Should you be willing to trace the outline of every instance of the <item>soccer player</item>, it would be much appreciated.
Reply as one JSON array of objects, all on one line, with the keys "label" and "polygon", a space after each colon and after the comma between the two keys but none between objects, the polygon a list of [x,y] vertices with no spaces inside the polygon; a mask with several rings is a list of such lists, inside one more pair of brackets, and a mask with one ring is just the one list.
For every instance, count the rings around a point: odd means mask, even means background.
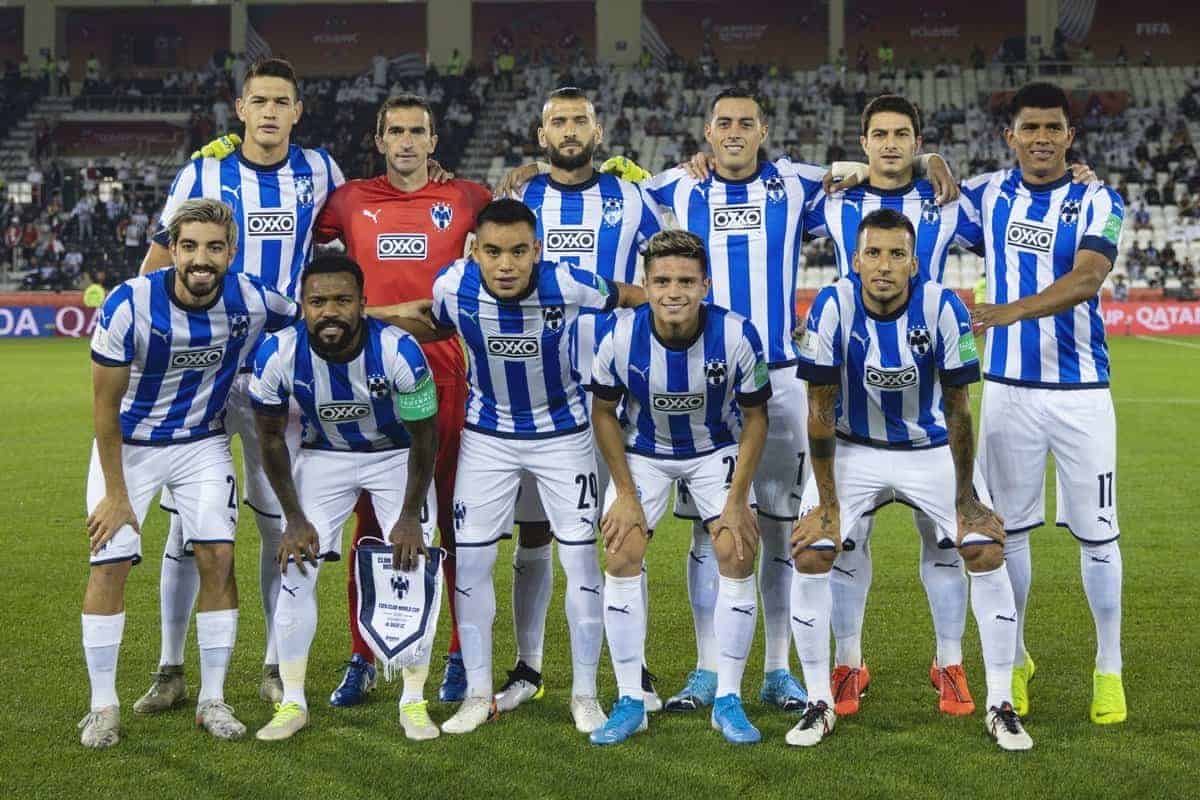
[{"label": "soccer player", "polygon": [[[405,306],[393,305],[430,297],[435,276],[440,269],[464,255],[467,238],[473,229],[476,215],[491,200],[491,192],[480,184],[457,179],[439,183],[430,181],[429,159],[438,144],[433,110],[422,97],[401,94],[384,101],[377,114],[375,144],[385,160],[386,173],[371,179],[350,181],[335,193],[318,218],[316,235],[319,241],[342,240],[349,255],[363,267],[368,314],[392,322]],[[452,627],[445,677],[438,697],[444,702],[461,701],[466,689],[455,621],[453,496],[459,445],[466,407],[466,366],[462,346],[455,338],[423,344],[438,395],[438,452],[435,479],[438,500],[437,517],[441,545],[449,552],[444,564]],[[329,697],[333,706],[349,706],[363,701],[375,682],[374,657],[354,622],[357,594],[355,569],[348,572],[349,616],[353,652],[342,682]],[[358,520],[354,538],[382,535],[372,505],[364,495],[357,508]]]},{"label": "soccer player", "polygon": [[829,669],[829,639],[832,598],[830,577],[837,549],[850,546],[856,523],[866,512],[894,498],[920,509],[937,523],[941,548],[957,548],[970,576],[971,601],[982,642],[987,688],[986,729],[1003,750],[1024,750],[1033,745],[1011,703],[1012,647],[1016,638],[1014,597],[1003,559],[1003,525],[972,487],[973,447],[968,385],[979,380],[979,367],[967,309],[953,292],[934,282],[917,282],[916,233],[908,219],[893,209],[879,209],[860,222],[854,264],[859,280],[843,277],[817,294],[804,331],[798,371],[808,382],[810,455],[820,503],[797,522],[792,539],[796,570],[792,586],[792,630],[810,696],[808,708],[786,738],[791,745],[814,746],[833,731],[836,721]]},{"label": "soccer player", "polygon": [[589,491],[595,483],[595,461],[582,389],[570,362],[570,329],[582,308],[603,312],[644,302],[642,288],[617,283],[596,274],[541,260],[534,214],[518,200],[500,199],[488,204],[478,216],[471,258],[458,260],[440,273],[433,286],[434,317],[439,326],[457,329],[470,352],[466,430],[462,433],[454,506],[456,529],[458,615],[468,685],[467,698],[442,728],[449,733],[468,733],[496,714],[492,685],[492,629],[496,607],[492,573],[499,539],[511,531],[520,475],[531,472],[545,503],[567,581],[566,605],[573,664],[571,711],[577,730],[588,734],[606,721],[596,697],[596,673],[602,639],[602,583],[594,546],[594,525],[598,501]]},{"label": "soccer player", "polygon": [[296,317],[296,305],[245,276],[229,270],[239,236],[230,209],[217,201],[197,198],[177,206],[168,229],[168,246],[174,266],[125,281],[105,301],[92,341],[96,439],[88,475],[87,498],[91,569],[82,609],[83,644],[91,686],[91,711],[80,723],[84,746],[106,748],[119,741],[119,703],[115,688],[117,659],[125,622],[124,591],[130,567],[142,561],[140,527],[152,497],[164,487],[172,489],[182,530],[182,547],[194,559],[199,575],[197,631],[202,676],[195,721],[218,739],[239,739],[246,730],[223,699],[223,685],[236,635],[238,608],[233,546],[238,516],[237,487],[224,421],[225,404],[236,374],[265,329],[282,329]]},{"label": "soccer player", "polygon": [[1102,725],[1126,720],[1120,641],[1122,566],[1116,510],[1116,426],[1109,386],[1109,358],[1099,306],[1099,290],[1115,259],[1124,216],[1123,203],[1115,191],[1098,183],[1072,183],[1065,156],[1073,140],[1069,102],[1061,87],[1037,82],[1020,89],[1013,98],[1006,139],[1020,166],[966,181],[963,195],[978,212],[986,255],[987,303],[977,306],[972,317],[978,329],[987,331],[978,462],[1008,531],[1005,552],[1013,582],[1018,618],[1013,689],[1014,704],[1022,715],[1029,711],[1028,683],[1036,668],[1024,644],[1024,625],[1031,577],[1029,532],[1043,524],[1046,453],[1055,455],[1058,520],[1079,542],[1082,583],[1096,626],[1097,644],[1090,720]]},{"label": "soccer player", "polygon": [[[303,321],[265,339],[257,354],[251,392],[261,436],[264,466],[285,513],[285,532],[278,560],[284,576],[275,609],[284,696],[271,721],[256,733],[259,740],[288,739],[309,722],[304,687],[307,658],[317,625],[316,584],[321,562],[340,560],[342,528],[362,492],[368,492],[394,549],[394,568],[411,570],[432,537],[433,525],[429,513],[436,444],[437,394],[428,364],[417,341],[402,330],[365,315],[362,271],[354,260],[338,254],[318,257],[305,269],[302,281]],[[423,691],[429,662],[405,668],[400,720],[408,739],[434,739],[440,731],[427,714]],[[293,466],[285,436],[289,399],[295,397],[305,422],[305,440]]]},{"label": "soccer player", "polygon": [[[604,136],[593,105],[580,89],[569,87],[553,91],[544,103],[538,140],[547,155],[550,172],[533,176],[514,193],[537,215],[537,238],[542,241],[542,258],[584,269],[611,280],[634,283],[639,251],[662,226],[653,203],[647,201],[636,184],[596,171],[592,159]],[[514,710],[522,701],[543,696],[542,658],[546,617],[553,591],[552,535],[534,483],[527,475],[518,496],[515,518],[520,528],[513,558],[512,604],[517,644],[517,663],[496,695],[499,712]],[[575,364],[583,382],[589,377],[598,331],[612,324],[613,315],[583,313],[576,323]],[[655,711],[662,707],[647,669],[642,676],[648,710]],[[608,478],[605,462],[598,458],[596,496],[603,498]]]},{"label": "soccer player", "polygon": [[[161,215],[161,223],[142,265],[143,275],[171,263],[166,232],[177,210],[189,198],[205,197],[232,206],[239,236],[229,270],[246,274],[288,298],[297,299],[301,271],[311,256],[313,224],[333,189],[345,182],[342,173],[326,150],[302,148],[291,144],[291,132],[303,113],[296,76],[289,62],[273,58],[253,65],[235,105],[238,116],[245,125],[245,138],[236,154],[224,159],[203,157],[192,160],[178,172]],[[282,535],[282,511],[264,473],[248,391],[251,363],[247,363],[231,388],[226,424],[228,431],[241,437],[243,446],[245,503],[253,510],[260,535],[260,586],[267,633],[260,696],[270,702],[279,702],[282,692],[272,625],[274,602],[279,593],[279,570],[275,560]],[[160,665],[150,688],[134,706],[135,711],[156,714],[187,699],[183,668],[185,640],[199,581],[196,567],[182,546],[182,521],[173,513],[160,574],[161,638]],[[290,432],[294,447],[300,431],[296,418]],[[161,501],[165,509],[175,508],[169,491]]]},{"label": "soccer player", "polygon": [[[650,240],[645,257],[645,288],[650,303],[620,317],[598,347],[589,389],[594,395],[592,417],[597,444],[613,475],[605,496],[602,529],[606,548],[605,629],[617,679],[619,698],[607,723],[590,737],[594,744],[615,744],[647,726],[640,669],[646,630],[641,566],[651,531],[664,514],[672,483],[686,479],[710,533],[721,572],[714,626],[719,651],[717,696],[712,710],[712,725],[732,743],[756,743],[761,737],[744,712],[740,694],[742,677],[757,623],[754,559],[758,541],[758,521],[752,509],[752,480],[767,437],[767,402],[773,390],[757,329],[742,316],[703,301],[710,291],[704,242],[694,234],[679,230],[659,233]],[[616,408],[624,398],[630,425],[623,431]]]}]

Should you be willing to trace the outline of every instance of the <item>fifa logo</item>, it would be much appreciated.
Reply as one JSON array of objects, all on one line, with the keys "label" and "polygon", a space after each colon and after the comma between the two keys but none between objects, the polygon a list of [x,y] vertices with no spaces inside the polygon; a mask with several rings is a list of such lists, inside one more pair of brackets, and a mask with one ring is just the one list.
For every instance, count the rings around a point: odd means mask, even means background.
[{"label": "fifa logo", "polygon": [[403,599],[410,587],[410,583],[408,578],[402,575],[394,575],[391,579],[391,587],[395,592],[398,599]]},{"label": "fifa logo", "polygon": [[437,202],[430,209],[430,215],[433,223],[440,232],[446,230],[451,226],[453,215],[453,209],[448,203],[442,202]]},{"label": "fifa logo", "polygon": [[542,314],[545,328],[549,331],[554,332],[560,331],[564,327],[565,312],[563,306],[550,306],[542,309]]},{"label": "fifa logo", "polygon": [[726,363],[722,360],[714,359],[706,362],[704,367],[706,379],[709,386],[717,387],[726,381],[727,371]]},{"label": "fifa logo", "polygon": [[465,522],[465,520],[467,513],[467,508],[465,502],[461,501],[455,501],[453,509],[453,514],[455,529],[460,530]]}]

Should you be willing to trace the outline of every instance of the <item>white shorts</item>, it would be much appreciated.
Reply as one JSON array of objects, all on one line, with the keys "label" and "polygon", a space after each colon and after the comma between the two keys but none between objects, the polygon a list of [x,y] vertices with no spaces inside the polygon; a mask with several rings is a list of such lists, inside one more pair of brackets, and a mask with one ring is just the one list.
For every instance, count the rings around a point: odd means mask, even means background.
[{"label": "white shorts", "polygon": [[[237,486],[227,435],[218,435],[190,442],[157,446],[122,445],[122,464],[130,503],[141,526],[154,494],[164,489],[171,489],[181,522],[185,554],[191,554],[193,543],[234,543],[238,517]],[[90,555],[90,563],[95,565],[124,561],[140,562],[142,539],[129,525],[120,529],[97,553]],[[86,493],[87,511],[91,513],[105,496],[105,484],[97,447],[93,442]]]},{"label": "white shorts", "polygon": [[[808,473],[807,454],[807,383],[796,376],[794,367],[774,368],[770,373],[772,395],[768,401],[768,435],[753,484],[760,515],[789,522],[798,518],[802,494]],[[676,494],[674,516],[695,520],[704,518],[690,498],[695,494],[686,487]]]},{"label": "white shorts", "polygon": [[[340,560],[343,525],[352,513],[361,493],[369,493],[385,540],[400,516],[407,484],[409,449],[368,452],[331,451],[305,448],[300,450],[293,464],[294,482],[303,513],[316,530],[320,539],[320,557],[327,561]],[[420,517],[426,546],[431,545],[436,519],[431,510],[437,508],[434,485],[432,481]]]},{"label": "white shorts", "polygon": [[1116,422],[1109,389],[1058,390],[1013,386],[992,381],[984,381],[977,462],[994,497],[996,510],[1010,534],[1043,526],[1046,456],[1053,453],[1056,467],[1057,525],[1067,528],[1077,539],[1095,544],[1116,540],[1120,534],[1116,511]]},{"label": "white shorts", "polygon": [[[535,523],[546,523],[548,519],[537,489],[537,482],[531,474],[526,473],[521,476],[515,511],[515,520],[516,524]],[[597,450],[594,455],[596,467],[594,484],[590,480],[585,488],[581,482],[578,488],[578,503],[582,503],[586,499],[590,499],[593,504],[598,505],[605,495],[609,481],[609,473],[607,464]]]},{"label": "white shorts", "polygon": [[592,544],[595,540],[594,527],[600,495],[591,493],[597,479],[591,429],[544,439],[521,439],[498,437],[465,428],[462,434],[455,486],[454,514],[456,529],[456,547],[487,546],[511,535],[517,497],[524,476],[529,475],[537,489],[524,494],[547,498],[545,513],[555,537],[561,544]]},{"label": "white shorts", "polygon": [[[672,485],[677,482],[690,497],[686,498],[698,511],[698,518],[706,524],[718,518],[724,509],[738,454],[736,446],[730,446],[701,456],[685,459],[656,458],[634,453],[626,453],[629,467],[648,526],[652,531],[665,513]],[[604,510],[607,511],[616,500],[616,489],[610,484],[604,496]],[[750,506],[756,505],[753,487],[750,493]]]}]

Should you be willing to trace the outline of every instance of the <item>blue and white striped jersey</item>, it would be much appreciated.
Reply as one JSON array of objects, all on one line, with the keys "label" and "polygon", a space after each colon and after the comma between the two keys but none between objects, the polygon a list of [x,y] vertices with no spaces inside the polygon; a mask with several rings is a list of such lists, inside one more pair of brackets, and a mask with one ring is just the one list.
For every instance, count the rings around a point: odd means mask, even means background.
[{"label": "blue and white striped jersey", "polygon": [[479,266],[473,259],[460,259],[444,269],[433,284],[433,314],[439,325],[456,328],[465,343],[469,356],[466,428],[507,438],[536,439],[571,433],[589,426],[579,375],[570,361],[572,330],[581,310],[610,312],[618,301],[618,289],[611,280],[581,269],[544,261],[535,265],[528,293],[511,300],[500,300],[487,289]]},{"label": "blue and white striped jersey", "polygon": [[[1094,250],[1112,262],[1115,258],[1124,217],[1123,201],[1114,190],[1099,183],[1073,184],[1070,173],[1050,184],[1038,186],[1026,184],[1017,168],[974,177],[964,183],[960,203],[981,227],[985,252],[988,303],[1003,304],[1039,293],[1072,270],[1079,250]],[[1058,389],[1101,387],[1109,385],[1109,359],[1098,296],[1053,316],[987,330],[984,379],[1019,385]]]},{"label": "blue and white striped jersey", "polygon": [[345,182],[341,170],[324,149],[304,149],[292,144],[285,159],[275,165],[261,166],[245,160],[240,151],[224,159],[196,158],[180,170],[171,187],[154,240],[164,246],[168,246],[168,226],[179,205],[189,199],[202,197],[221,201],[233,208],[238,230],[237,252],[230,268],[234,272],[244,272],[287,297],[299,299],[301,271],[311,258],[314,224],[330,193]]},{"label": "blue and white striped jersey", "polygon": [[704,239],[710,261],[711,289],[709,301],[747,317],[759,331],[771,367],[786,366],[796,360],[796,350],[790,334],[798,325],[795,298],[806,207],[820,195],[823,168],[782,159],[772,163],[764,162],[753,177],[739,181],[725,181],[714,175],[704,182],[691,179],[683,168],[673,168],[649,180],[646,193],[664,209],[670,209],[681,227]]},{"label": "blue and white striped jersey", "polygon": [[413,395],[433,378],[417,340],[403,330],[369,317],[365,319],[361,350],[347,362],[326,361],[311,346],[309,334],[304,320],[267,337],[257,352],[250,392],[254,408],[286,415],[289,397],[294,397],[303,415],[302,447],[339,451],[372,451],[407,448],[411,440],[397,411],[397,396]]},{"label": "blue and white striped jersey", "polygon": [[874,316],[863,305],[860,282],[845,277],[820,290],[810,310],[800,351],[798,375],[816,385],[840,384],[836,426],[839,437],[876,447],[914,449],[946,445],[947,439],[941,388],[979,381],[980,369],[968,311],[954,292],[934,282],[912,281],[908,305],[885,319]]},{"label": "blue and white striped jersey", "polygon": [[650,305],[644,304],[629,314],[622,314],[598,346],[589,389],[598,397],[614,400],[624,397],[630,424],[626,427],[628,451],[655,458],[691,458],[737,444],[741,425],[735,402],[745,407],[764,404],[771,395],[769,372],[757,331],[746,318],[718,306],[703,304],[700,330],[690,344],[678,349],[662,342],[654,329]]},{"label": "blue and white striped jersey", "polygon": [[860,222],[867,214],[880,209],[895,210],[908,218],[916,230],[916,253],[919,265],[918,279],[941,282],[950,245],[955,242],[968,249],[978,246],[981,235],[977,224],[955,200],[941,207],[935,201],[936,192],[927,180],[922,179],[903,187],[890,190],[863,185],[829,196],[821,194],[806,216],[805,225],[808,234],[817,237],[828,237],[833,241],[839,274],[845,276],[853,274],[853,261]]},{"label": "blue and white striped jersey", "polygon": [[120,422],[126,444],[154,445],[184,442],[222,434],[226,401],[235,377],[266,331],[279,330],[297,319],[299,310],[296,304],[244,275],[227,272],[221,292],[209,307],[194,310],[180,304],[174,293],[175,269],[167,268],[125,281],[110,293],[100,313],[91,343],[92,360],[107,366],[130,366],[130,382],[121,405]]}]

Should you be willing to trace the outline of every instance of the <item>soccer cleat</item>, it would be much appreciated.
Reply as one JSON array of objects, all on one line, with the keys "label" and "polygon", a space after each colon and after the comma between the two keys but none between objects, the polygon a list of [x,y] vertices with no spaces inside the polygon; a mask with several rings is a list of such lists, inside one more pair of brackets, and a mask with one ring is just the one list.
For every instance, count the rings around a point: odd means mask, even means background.
[{"label": "soccer cleat", "polygon": [[463,702],[466,696],[467,686],[466,672],[460,652],[452,652],[446,656],[446,664],[442,683],[439,689],[438,697],[441,702]]},{"label": "soccer cleat", "polygon": [[662,710],[663,704],[655,688],[656,676],[649,672],[647,667],[643,664],[642,669],[642,674],[643,704],[647,713],[653,713]]},{"label": "soccer cleat", "polygon": [[274,705],[281,703],[283,698],[283,687],[278,664],[264,664],[259,691],[259,698]]},{"label": "soccer cleat", "polygon": [[1121,674],[1105,674],[1094,670],[1093,679],[1093,698],[1089,715],[1092,722],[1098,724],[1114,724],[1124,722],[1127,717],[1127,709]]},{"label": "soccer cleat", "polygon": [[1012,673],[1012,694],[1014,711],[1020,716],[1028,715],[1030,708],[1028,685],[1033,679],[1036,669],[1033,661],[1029,654],[1025,652],[1024,663],[1020,666],[1014,666]]},{"label": "soccer cleat", "polygon": [[483,697],[469,697],[464,700],[455,714],[443,723],[441,731],[452,734],[463,734],[472,732],[481,725],[498,718],[498,711],[494,699]]},{"label": "soccer cleat", "polygon": [[970,715],[975,711],[975,705],[968,689],[966,677],[961,664],[950,665],[946,667],[939,667],[935,659],[930,668],[930,679],[933,686],[939,693],[939,709],[944,713],[955,715]]},{"label": "soccer cleat", "polygon": [[597,745],[608,745],[623,742],[637,732],[645,731],[648,727],[647,714],[644,703],[627,696],[619,698],[606,722],[590,734],[590,741]]},{"label": "soccer cleat", "polygon": [[102,708],[98,711],[89,712],[79,723],[77,727],[81,730],[80,742],[83,746],[92,748],[101,749],[111,747],[117,744],[120,739],[120,729],[119,706],[113,705]]},{"label": "soccer cleat", "polygon": [[440,730],[428,715],[427,706],[427,701],[423,700],[399,705],[399,712],[400,723],[408,739],[419,741],[430,740],[436,738],[440,735]]},{"label": "soccer cleat", "polygon": [[690,673],[685,687],[677,694],[669,698],[663,707],[669,711],[689,711],[713,704],[715,697],[717,685],[717,675],[715,671],[697,669]]},{"label": "soccer cleat", "polygon": [[728,743],[737,744],[750,744],[760,742],[761,734],[746,717],[742,704],[741,699],[738,695],[730,693],[715,699],[711,716],[711,724],[714,729],[720,731]]},{"label": "soccer cleat", "polygon": [[607,717],[604,713],[596,697],[588,696],[573,695],[570,700],[570,711],[577,730],[581,733],[590,734],[603,726],[607,721]]},{"label": "soccer cleat", "polygon": [[245,726],[233,716],[233,709],[222,700],[210,700],[202,703],[197,707],[196,716],[196,724],[215,738],[226,740],[234,740],[242,738],[246,732]]},{"label": "soccer cleat", "polygon": [[854,668],[844,665],[838,665],[832,674],[831,679],[835,702],[833,711],[839,716],[849,716],[859,712],[861,697],[867,693],[871,677],[865,661],[860,668]]},{"label": "soccer cleat", "polygon": [[143,696],[137,700],[133,706],[135,713],[152,714],[166,711],[187,701],[188,691],[183,672],[183,665],[171,666],[163,665],[153,675],[153,683]]},{"label": "soccer cleat", "polygon": [[298,702],[275,703],[275,712],[271,720],[263,727],[257,731],[256,738],[261,741],[281,741],[289,738],[307,725],[308,721],[308,712]]},{"label": "soccer cleat", "polygon": [[785,736],[786,743],[793,746],[811,747],[818,744],[827,736],[832,734],[835,728],[837,715],[835,709],[831,709],[823,700],[816,703],[810,703],[799,721]]},{"label": "soccer cleat", "polygon": [[354,654],[346,664],[346,670],[342,681],[332,693],[329,699],[330,705],[337,707],[347,707],[356,705],[365,701],[368,693],[376,687],[376,669],[374,665],[358,654]]},{"label": "soccer cleat", "polygon": [[786,669],[778,669],[765,674],[759,696],[761,701],[766,704],[773,705],[784,711],[796,711],[803,710],[807,704],[807,693],[796,678]]},{"label": "soccer cleat", "polygon": [[985,726],[988,733],[997,743],[1001,749],[1008,751],[1019,751],[1028,750],[1033,747],[1033,741],[1022,725],[1020,717],[1015,711],[1012,704],[1005,702],[998,708],[994,706],[989,709],[985,719]]},{"label": "soccer cleat", "polygon": [[508,678],[499,691],[494,695],[498,711],[503,712],[510,712],[516,709],[519,705],[528,700],[538,700],[544,696],[544,688],[541,673],[532,669],[522,660],[517,662],[513,670],[508,672]]}]

